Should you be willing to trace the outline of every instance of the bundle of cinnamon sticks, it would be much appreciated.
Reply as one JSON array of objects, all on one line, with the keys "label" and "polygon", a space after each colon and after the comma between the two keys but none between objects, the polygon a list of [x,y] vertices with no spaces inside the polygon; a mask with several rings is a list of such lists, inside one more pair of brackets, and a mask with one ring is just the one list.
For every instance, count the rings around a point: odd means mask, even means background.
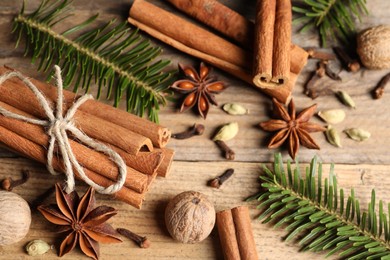
[{"label": "bundle of cinnamon sticks", "polygon": [[[137,208],[141,208],[142,203],[151,184],[157,175],[165,177],[168,173],[173,159],[174,151],[165,147],[170,138],[170,131],[166,128],[149,121],[94,100],[88,100],[80,106],[73,118],[75,126],[92,138],[107,145],[120,155],[127,165],[127,176],[124,186],[113,196]],[[49,138],[43,127],[0,115],[0,143],[12,151],[42,163],[46,164],[46,156]],[[46,119],[45,112],[30,89],[18,78],[10,78],[0,86],[0,106],[9,111],[31,118]],[[116,182],[119,173],[116,164],[104,155],[83,144],[69,138],[70,145],[78,161],[89,179],[102,186],[106,187]],[[38,88],[52,105],[57,101],[57,88],[46,83],[31,79],[32,83]],[[74,93],[64,90],[64,114],[71,106],[77,97]],[[63,162],[60,156],[54,156],[53,161],[54,169],[61,172],[64,168]],[[0,76],[12,70],[5,67],[0,67]]]},{"label": "bundle of cinnamon sticks", "polygon": [[[128,21],[143,31],[169,45],[181,51],[198,58],[243,80],[248,83],[260,88],[265,93],[286,104],[290,100],[292,91],[298,76],[308,59],[308,53],[300,47],[292,44],[288,31],[289,26],[291,27],[291,16],[286,12],[289,8],[288,1],[282,0],[285,4],[277,8],[271,8],[264,10],[259,8],[258,13],[259,21],[263,21],[271,10],[275,17],[273,27],[279,27],[283,23],[282,30],[268,30],[274,41],[269,48],[255,41],[255,35],[259,35],[261,26],[260,22],[256,21],[256,26],[244,17],[215,0],[200,0],[196,1],[178,0],[166,0],[182,11],[224,35],[228,40],[217,35],[191,22],[143,0],[135,0],[130,10]],[[258,59],[271,51],[271,59],[262,60]],[[271,74],[264,77],[265,73]]]}]

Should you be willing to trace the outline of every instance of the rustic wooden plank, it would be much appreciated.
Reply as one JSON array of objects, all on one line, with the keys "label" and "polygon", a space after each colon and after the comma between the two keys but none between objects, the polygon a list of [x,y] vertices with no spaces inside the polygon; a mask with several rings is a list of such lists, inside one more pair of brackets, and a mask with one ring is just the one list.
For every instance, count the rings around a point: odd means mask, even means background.
[{"label": "rustic wooden plank", "polygon": [[[176,150],[175,161],[168,179],[158,178],[148,194],[143,210],[137,210],[119,202],[98,194],[98,205],[106,204],[118,208],[119,214],[109,222],[115,227],[125,227],[150,238],[153,246],[147,250],[137,248],[132,242],[126,241],[121,244],[101,246],[102,259],[185,259],[221,259],[222,255],[216,230],[202,244],[186,245],[174,242],[169,236],[164,224],[163,213],[168,200],[178,193],[190,189],[194,189],[204,193],[210,197],[218,211],[243,204],[243,199],[253,194],[259,189],[258,176],[261,172],[260,162],[272,162],[273,151],[266,149],[267,139],[271,136],[258,128],[257,124],[270,118],[270,100],[259,91],[248,85],[216,69],[217,76],[228,83],[229,89],[217,96],[220,106],[211,108],[207,120],[203,120],[191,111],[180,115],[175,104],[171,103],[160,112],[160,120],[162,124],[171,128],[173,132],[181,131],[195,123],[202,123],[206,125],[205,135],[184,141],[172,140],[168,146]],[[362,143],[356,143],[342,135],[343,148],[336,148],[327,143],[323,134],[313,134],[322,149],[319,152],[302,148],[298,156],[301,161],[308,162],[316,153],[324,163],[337,162],[336,171],[340,186],[347,189],[354,188],[363,206],[367,204],[372,188],[376,189],[378,199],[388,200],[390,194],[386,188],[390,181],[387,175],[390,169],[390,152],[387,148],[390,144],[390,122],[387,112],[389,106],[387,101],[389,92],[380,100],[373,101],[369,92],[387,71],[364,71],[354,74],[342,72],[343,83],[337,83],[325,79],[322,83],[333,85],[350,93],[357,103],[357,109],[346,108],[333,96],[321,97],[313,101],[303,94],[303,86],[315,66],[315,61],[310,61],[300,77],[294,91],[294,97],[298,110],[317,102],[320,110],[334,108],[344,108],[348,116],[344,122],[335,127],[340,130],[349,127],[361,127],[373,133],[371,139]],[[12,18],[19,12],[22,1],[2,0],[0,6],[0,65],[4,64],[18,69],[32,77],[43,79],[43,74],[36,71],[36,65],[30,65],[30,57],[23,57],[23,48],[14,49],[15,37],[10,34]],[[0,149],[0,179],[6,176],[18,177],[22,169],[31,169],[33,177],[30,182],[13,191],[30,201],[57,181],[62,180],[62,176],[50,176],[44,167],[25,159],[18,158],[4,149]],[[250,204],[257,249],[262,259],[278,259],[287,256],[291,259],[322,259],[324,254],[298,253],[299,247],[292,243],[286,244],[282,242],[282,238],[286,233],[281,230],[274,230],[271,226],[262,224],[255,220],[257,213],[254,204]],[[60,31],[84,20],[98,11],[100,15],[98,19],[99,24],[115,17],[122,22],[126,19],[131,2],[126,0],[109,1],[105,0],[78,0],[73,3],[76,15],[62,23],[58,24],[56,30]],[[27,241],[39,238],[53,243],[57,236],[53,232],[52,225],[44,220],[40,213],[33,213],[33,222],[28,237],[15,245],[0,248],[0,257],[5,259],[26,258],[23,248]],[[210,139],[219,126],[232,121],[237,121],[240,126],[239,136],[227,143],[236,151],[236,162],[225,161],[216,146]],[[390,1],[372,0],[367,3],[371,15],[364,17],[358,28],[362,29],[379,24],[390,24],[388,13]],[[175,68],[179,62],[197,65],[199,62],[151,38],[151,41],[164,49],[164,58],[172,59],[171,68]],[[228,167],[236,168],[235,176],[219,190],[206,187],[207,180],[220,174]],[[318,35],[313,31],[303,34],[297,33],[298,27],[294,27],[293,42],[303,47],[318,46]],[[242,104],[250,110],[250,115],[236,117],[225,114],[220,108],[226,102],[234,102]],[[252,19],[255,11],[251,3],[244,4],[236,0],[223,0],[227,5]],[[41,0],[30,0],[26,10],[34,10]],[[77,250],[63,258],[68,259],[81,258],[81,253]],[[159,0],[152,0],[152,2],[174,11],[171,7]],[[49,252],[43,259],[56,259],[55,252]],[[80,192],[87,188],[80,182],[77,187]],[[321,123],[317,117],[312,120]]]},{"label": "rustic wooden plank", "polygon": [[[283,243],[282,238],[287,234],[283,230],[275,229],[256,220],[259,211],[255,209],[255,203],[249,203],[242,201],[247,197],[256,193],[259,189],[258,177],[262,172],[260,163],[218,162],[174,162],[169,179],[158,178],[148,194],[142,210],[137,210],[121,202],[111,200],[106,196],[97,194],[97,205],[109,205],[118,209],[119,213],[108,222],[114,227],[124,227],[146,236],[151,240],[152,246],[148,249],[139,249],[130,241],[125,240],[122,244],[101,245],[101,259],[134,259],[142,256],[146,259],[166,259],[170,258],[183,259],[220,259],[222,255],[217,232],[214,228],[210,237],[198,244],[189,245],[177,243],[169,236],[164,223],[164,210],[170,198],[183,191],[195,190],[206,194],[214,204],[217,211],[245,204],[249,205],[257,248],[261,259],[280,259],[287,254],[292,259],[310,258],[315,259],[322,259],[324,254],[304,253],[298,253],[299,247],[293,243]],[[375,187],[377,200],[389,198],[390,192],[386,187],[390,186],[390,181],[387,177],[390,170],[390,165],[336,165],[335,170],[340,188],[345,188],[346,194],[350,188],[355,188],[356,197],[361,201],[362,208],[366,208],[371,189]],[[28,201],[31,201],[49,186],[62,179],[62,176],[52,176],[41,166],[26,159],[0,159],[0,177],[9,176],[15,179],[19,177],[21,169],[30,169],[32,177],[30,181],[21,187],[14,188],[14,192],[19,194]],[[26,238],[11,246],[0,247],[0,255],[5,259],[24,257],[23,246],[32,239],[42,239],[53,244],[57,235],[53,233],[53,226],[49,223],[38,213],[34,211],[31,229]],[[229,167],[235,168],[235,174],[219,189],[209,188],[206,184],[208,180],[220,174]],[[76,250],[63,258],[72,259],[79,258],[82,254]],[[77,189],[80,194],[86,190],[85,185],[78,183]],[[56,253],[51,251],[45,255],[45,259],[53,259]],[[324,165],[324,176],[329,172],[329,165]],[[53,202],[55,198],[49,197],[48,203]]]}]

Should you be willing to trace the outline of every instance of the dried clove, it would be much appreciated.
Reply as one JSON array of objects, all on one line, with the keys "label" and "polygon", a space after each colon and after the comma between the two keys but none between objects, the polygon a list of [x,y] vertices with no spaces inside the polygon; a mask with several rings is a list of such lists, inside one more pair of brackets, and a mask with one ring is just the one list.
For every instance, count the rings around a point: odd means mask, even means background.
[{"label": "dried clove", "polygon": [[2,180],[1,184],[1,188],[4,190],[8,191],[12,191],[13,189],[14,188],[21,185],[25,183],[29,180],[30,176],[30,172],[27,170],[23,170],[22,173],[22,178],[17,180],[14,180],[10,177],[8,177]]},{"label": "dried clove", "polygon": [[208,184],[211,187],[219,189],[221,185],[233,175],[234,171],[235,170],[231,168],[229,169],[228,169],[221,175],[209,181]]},{"label": "dried clove", "polygon": [[144,237],[136,234],[127,229],[123,228],[117,228],[117,232],[122,235],[128,238],[133,241],[141,248],[149,248],[151,244],[150,241],[151,240],[148,240],[146,236]]},{"label": "dried clove", "polygon": [[171,137],[177,139],[186,139],[190,138],[194,136],[201,135],[204,133],[205,127],[203,124],[194,124],[191,128],[186,131],[180,133],[172,134]]},{"label": "dried clove", "polygon": [[235,158],[235,153],[224,141],[220,140],[215,140],[215,142],[219,148],[223,151],[224,155],[224,157],[228,160],[234,160]]},{"label": "dried clove", "polygon": [[325,84],[317,84],[317,81],[321,79],[327,72],[327,70],[329,74],[329,68],[327,69],[327,62],[325,61],[322,61],[318,62],[316,71],[312,73],[312,74],[309,80],[306,84],[305,89],[305,94],[311,98],[314,99],[322,95],[329,95],[333,93],[333,90],[329,88],[329,86]]},{"label": "dried clove", "polygon": [[329,63],[330,62],[324,61],[321,62],[324,63],[325,70],[325,74],[330,78],[334,80],[342,81],[340,80],[342,80],[338,73],[336,73],[330,68]]},{"label": "dried clove", "polygon": [[332,53],[325,52],[319,51],[314,48],[309,48],[306,50],[309,56],[309,58],[322,60],[324,61],[335,60],[336,58],[336,56]]},{"label": "dried clove", "polygon": [[360,68],[360,64],[358,60],[356,59],[351,58],[345,51],[345,50],[339,47],[334,47],[333,49],[340,59],[344,65],[345,67],[346,65],[347,70],[351,72],[357,72]]},{"label": "dried clove", "polygon": [[374,99],[378,99],[382,97],[383,96],[385,87],[390,80],[390,73],[388,73],[380,80],[373,92],[373,95]]}]

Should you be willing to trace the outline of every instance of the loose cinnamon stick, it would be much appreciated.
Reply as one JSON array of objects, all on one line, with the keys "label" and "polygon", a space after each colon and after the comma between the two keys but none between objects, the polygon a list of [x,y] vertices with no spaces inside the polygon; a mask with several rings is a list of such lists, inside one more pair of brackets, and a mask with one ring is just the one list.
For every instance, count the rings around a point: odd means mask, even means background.
[{"label": "loose cinnamon stick", "polygon": [[135,0],[130,10],[130,16],[134,19],[141,22],[147,26],[154,28],[155,25],[159,25],[158,31],[174,39],[181,39],[181,42],[185,45],[236,65],[248,69],[250,65],[250,55],[244,50],[216,35],[211,33],[206,30],[188,22],[181,22],[185,19],[177,19],[178,17],[154,5],[142,0]]},{"label": "loose cinnamon stick", "polygon": [[[153,10],[155,10],[153,17],[149,17],[148,21],[142,17],[135,19],[132,14],[136,11],[133,10],[134,4],[138,9],[142,9],[147,13],[151,4],[145,4],[146,1],[136,0],[130,10],[129,22],[152,36],[188,54],[201,59],[253,85],[251,73],[248,69],[214,56],[206,52],[201,52],[197,46],[192,47],[182,43],[194,37],[191,35],[180,35],[179,38],[173,38],[161,32],[163,26],[158,21],[166,19],[168,14],[171,20],[168,26],[175,27],[177,31],[181,31],[182,25],[190,22],[171,14],[158,7],[152,5]],[[291,71],[290,78],[296,78],[298,76],[293,74],[299,73],[306,63],[307,59],[307,52],[297,46],[293,45],[291,47]],[[286,103],[290,100],[291,91],[295,83],[293,79],[287,84],[286,88],[278,88],[273,90],[266,89],[262,89],[265,93],[274,97],[281,102]],[[224,50],[225,55],[233,56],[229,59],[240,59],[240,57],[234,57],[234,54]],[[250,56],[243,61],[247,63],[245,60],[251,60]],[[182,39],[182,37],[191,37],[188,39]],[[218,11],[216,7],[213,11]],[[209,35],[209,31],[204,31]],[[160,18],[155,18],[157,16]]]},{"label": "loose cinnamon stick", "polygon": [[[0,142],[10,149],[19,154],[44,164],[46,164],[46,150],[41,146],[24,138],[5,128],[0,125]],[[114,194],[114,197],[127,203],[137,208],[141,208],[142,203],[144,195],[136,192],[125,187],[124,186],[121,190]],[[108,186],[114,183],[112,181],[88,169],[84,168],[85,174],[92,180],[105,186]],[[61,160],[54,156],[53,159],[53,166],[55,170],[59,171],[63,171],[63,164]]]},{"label": "loose cinnamon stick", "polygon": [[[79,109],[79,110],[122,127],[148,138],[152,141],[153,145],[157,147],[164,147],[170,139],[170,130],[152,122],[111,106],[95,100],[87,100]],[[44,94],[48,98],[54,102],[57,98],[57,92],[56,88],[49,84],[34,79],[30,79]],[[64,90],[64,96],[65,110],[69,108],[76,98],[75,94],[69,91]],[[4,67],[0,67],[0,75],[13,70],[12,69]],[[30,113],[34,114],[35,116],[39,116],[39,111],[26,110]],[[28,96],[24,97],[26,100],[33,99],[30,93]],[[19,88],[27,88],[21,84],[16,92],[19,96]],[[19,82],[15,78],[14,82]],[[13,87],[18,87],[18,86],[13,85]],[[26,92],[29,92],[28,88]],[[1,100],[7,103],[7,101]]]},{"label": "loose cinnamon stick", "polygon": [[272,71],[273,57],[274,35],[275,19],[276,1],[268,0],[262,1],[257,1],[256,10],[256,23],[258,26],[255,31],[254,56],[254,76],[253,81],[256,86],[262,86],[263,83],[268,85],[271,81],[273,75]]},{"label": "loose cinnamon stick", "polygon": [[[91,149],[70,139],[69,142],[77,160],[83,167],[95,172],[111,180],[116,181],[119,173],[116,165],[105,155]],[[20,120],[8,118],[0,115],[0,125],[5,128],[43,147],[47,147],[49,142],[48,136],[44,131],[44,129],[40,126],[27,123]],[[127,167],[127,174],[125,186],[140,193],[144,192],[147,188],[148,182],[148,176],[129,167]],[[32,118],[34,118],[28,114],[2,102],[0,102],[0,106],[12,112]]]},{"label": "loose cinnamon stick", "polygon": [[273,88],[287,83],[289,79],[288,77],[290,69],[290,54],[291,32],[291,21],[292,17],[291,10],[291,4],[290,0],[281,0],[277,1],[271,0],[259,0],[257,4],[255,28],[254,69],[254,84],[260,87],[266,87]]},{"label": "loose cinnamon stick", "polygon": [[216,213],[216,220],[218,231],[219,236],[223,251],[224,259],[227,260],[235,260],[240,259],[240,256],[234,223],[234,222],[231,210],[227,210]]},{"label": "loose cinnamon stick", "polygon": [[194,1],[182,0],[166,0],[182,11],[202,22],[215,29],[219,32],[230,38],[245,48],[249,47],[251,50],[253,43],[253,24],[247,19],[231,9],[215,0],[198,0]]},{"label": "loose cinnamon stick", "polygon": [[240,253],[241,259],[250,259],[257,260],[258,258],[255,241],[251,225],[251,221],[248,207],[244,206],[239,206],[231,210],[235,226],[236,233],[238,245]]},{"label": "loose cinnamon stick", "polygon": [[241,259],[246,260],[257,260],[258,258],[255,241],[252,230],[248,207],[244,206],[240,206],[232,209],[223,211],[217,212],[216,217],[216,222],[225,260]]}]

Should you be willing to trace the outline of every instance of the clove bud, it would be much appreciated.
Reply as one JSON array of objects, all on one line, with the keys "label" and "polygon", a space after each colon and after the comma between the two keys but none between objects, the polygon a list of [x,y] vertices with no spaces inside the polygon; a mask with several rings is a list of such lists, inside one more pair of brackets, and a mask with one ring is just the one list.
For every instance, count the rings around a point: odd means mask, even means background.
[{"label": "clove bud", "polygon": [[234,171],[234,169],[230,169],[232,168],[228,169],[221,175],[209,181],[208,184],[211,187],[219,189],[221,185],[233,175]]},{"label": "clove bud", "polygon": [[191,128],[186,131],[180,133],[172,134],[171,137],[177,139],[187,139],[197,135],[201,135],[204,133],[205,127],[203,124],[194,124]]},{"label": "clove bud", "polygon": [[117,228],[117,232],[122,235],[128,238],[133,241],[141,248],[146,248],[150,247],[150,242],[145,235],[145,237],[136,234],[127,229],[123,228]]},{"label": "clove bud", "polygon": [[1,185],[2,189],[8,191],[12,191],[13,189],[14,188],[21,185],[25,183],[29,180],[30,175],[29,171],[25,170],[23,170],[22,173],[22,178],[17,180],[14,180],[10,177],[8,177],[2,180]]},{"label": "clove bud", "polygon": [[357,72],[360,68],[360,64],[357,59],[354,59],[349,56],[345,51],[345,50],[339,47],[334,47],[333,49],[338,56],[342,62],[346,67],[348,71],[355,72]]}]

